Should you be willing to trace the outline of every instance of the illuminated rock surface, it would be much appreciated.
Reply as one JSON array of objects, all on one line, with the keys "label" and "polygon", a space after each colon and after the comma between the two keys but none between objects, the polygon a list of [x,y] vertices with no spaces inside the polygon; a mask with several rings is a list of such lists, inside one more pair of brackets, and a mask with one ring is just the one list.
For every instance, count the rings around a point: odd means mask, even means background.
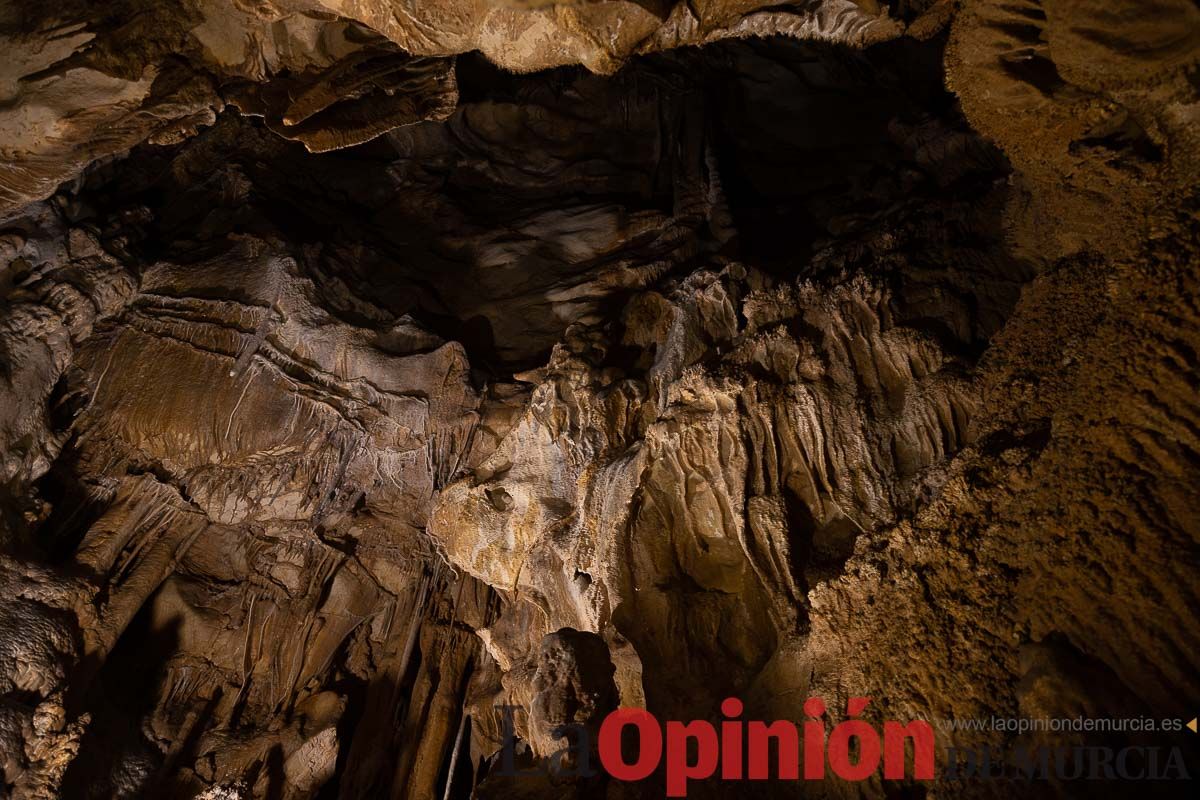
[{"label": "illuminated rock surface", "polygon": [[[1200,284],[1200,10],[1187,0],[1101,2],[632,0],[196,0],[38,3],[0,2],[0,292],[0,795],[16,798],[661,798],[662,785],[500,776],[504,706],[513,706],[521,767],[558,749],[557,725],[589,727],[616,705],[646,706],[661,719],[719,719],[722,698],[740,696],[748,719],[801,719],[804,698],[822,696],[838,720],[849,696],[872,697],[868,719],[1195,715],[1200,614]],[[805,785],[812,796],[920,796],[923,789],[872,782]],[[932,787],[939,796],[1011,796],[1005,783]],[[939,748],[997,741],[983,732],[939,731]],[[795,784],[738,785],[739,796],[795,796]],[[730,796],[718,781],[688,796]]]}]

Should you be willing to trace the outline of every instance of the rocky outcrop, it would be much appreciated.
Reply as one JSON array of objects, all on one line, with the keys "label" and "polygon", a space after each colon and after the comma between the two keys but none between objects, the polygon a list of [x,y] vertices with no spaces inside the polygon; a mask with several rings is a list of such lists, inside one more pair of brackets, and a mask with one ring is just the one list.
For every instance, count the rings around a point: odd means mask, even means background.
[{"label": "rocky outcrop", "polygon": [[[107,6],[7,4],[0,188],[0,779],[12,798],[661,797],[658,776],[636,785],[581,775],[562,780],[535,768],[548,758],[576,768],[584,752],[562,753],[570,726],[592,733],[615,706],[645,707],[663,719],[719,719],[722,699],[740,697],[747,719],[803,719],[802,701],[820,695],[836,724],[850,697],[872,697],[868,719],[1180,715],[1196,699],[1197,483],[1197,176],[1195,4],[1163,0],[1152,14],[1096,3],[930,3],[382,2],[127,1]],[[818,795],[875,797],[901,791],[1003,795],[1007,784],[913,786],[872,781],[805,786]],[[939,745],[1011,744],[1012,737],[939,729]],[[794,784],[754,784],[763,797],[790,796]],[[716,796],[729,787],[692,782],[690,797]]]}]

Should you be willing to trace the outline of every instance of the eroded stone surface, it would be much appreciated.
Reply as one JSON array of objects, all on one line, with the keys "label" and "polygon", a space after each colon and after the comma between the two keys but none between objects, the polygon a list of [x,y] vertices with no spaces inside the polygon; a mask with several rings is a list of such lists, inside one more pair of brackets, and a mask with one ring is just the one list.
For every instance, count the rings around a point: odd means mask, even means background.
[{"label": "eroded stone surface", "polygon": [[[804,698],[821,695],[838,720],[849,696],[871,696],[870,719],[1177,715],[1195,701],[1197,584],[1197,177],[1195,4],[1006,3],[494,2],[129,1],[115,4],[5,4],[0,212],[0,498],[0,770],[13,798],[170,796],[218,798],[655,797],[662,786],[499,776],[507,705],[522,768],[560,749],[559,725],[595,726],[617,704],[647,707],[662,719],[718,718],[722,698],[740,696],[748,718],[801,718]],[[884,796],[882,783],[809,786],[831,796]],[[938,732],[941,746],[998,742],[963,729]],[[933,786],[988,797],[1005,785]],[[762,796],[789,796],[795,786],[764,784]]]}]

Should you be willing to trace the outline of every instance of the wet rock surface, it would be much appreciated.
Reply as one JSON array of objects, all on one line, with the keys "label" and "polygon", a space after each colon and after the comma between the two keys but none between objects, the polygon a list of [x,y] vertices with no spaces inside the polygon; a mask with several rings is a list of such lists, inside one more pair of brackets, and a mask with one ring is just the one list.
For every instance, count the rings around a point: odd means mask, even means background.
[{"label": "wet rock surface", "polygon": [[[803,719],[803,700],[820,695],[838,722],[850,696],[872,697],[867,719],[1195,715],[1200,456],[1196,4],[1013,2],[490,2],[126,0],[111,5],[4,3],[0,31],[7,46],[0,115],[0,795],[16,798],[662,797],[661,775],[644,783],[503,776],[507,730],[521,769],[560,751],[564,724],[591,730],[616,705],[646,707],[661,719],[720,719],[723,698],[741,697],[747,719]],[[814,796],[1009,796],[1007,783],[909,785],[876,780],[804,786]],[[940,747],[997,743],[983,731],[938,731]],[[746,784],[746,796],[793,796],[795,784]],[[1047,782],[1033,796],[1070,796],[1071,787]],[[729,787],[695,784],[689,796],[721,796]]]}]

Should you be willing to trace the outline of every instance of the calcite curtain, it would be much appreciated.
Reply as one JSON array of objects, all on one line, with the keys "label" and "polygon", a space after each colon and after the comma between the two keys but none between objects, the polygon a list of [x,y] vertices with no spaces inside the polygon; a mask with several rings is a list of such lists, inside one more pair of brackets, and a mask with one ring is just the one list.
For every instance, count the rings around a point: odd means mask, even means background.
[{"label": "calcite curtain", "polygon": [[[562,0],[0,0],[0,797],[249,799],[663,798],[662,772],[636,783],[540,770],[568,724],[593,735],[617,706],[647,709],[663,720],[720,719],[723,699],[739,697],[747,719],[804,719],[804,699],[821,696],[835,725],[853,697],[871,698],[865,720],[1196,716],[1200,708],[1200,280],[1200,7],[1191,0]],[[949,781],[691,783],[688,797],[1076,797],[1078,784]],[[1015,741],[992,731],[938,726],[938,751]],[[1035,744],[1077,746],[1079,735],[1042,731]],[[1086,796],[1129,797],[1132,789],[1100,782]],[[1098,740],[1114,747],[1151,740],[1125,731]],[[1177,796],[1178,784],[1147,784],[1138,794]]]}]

